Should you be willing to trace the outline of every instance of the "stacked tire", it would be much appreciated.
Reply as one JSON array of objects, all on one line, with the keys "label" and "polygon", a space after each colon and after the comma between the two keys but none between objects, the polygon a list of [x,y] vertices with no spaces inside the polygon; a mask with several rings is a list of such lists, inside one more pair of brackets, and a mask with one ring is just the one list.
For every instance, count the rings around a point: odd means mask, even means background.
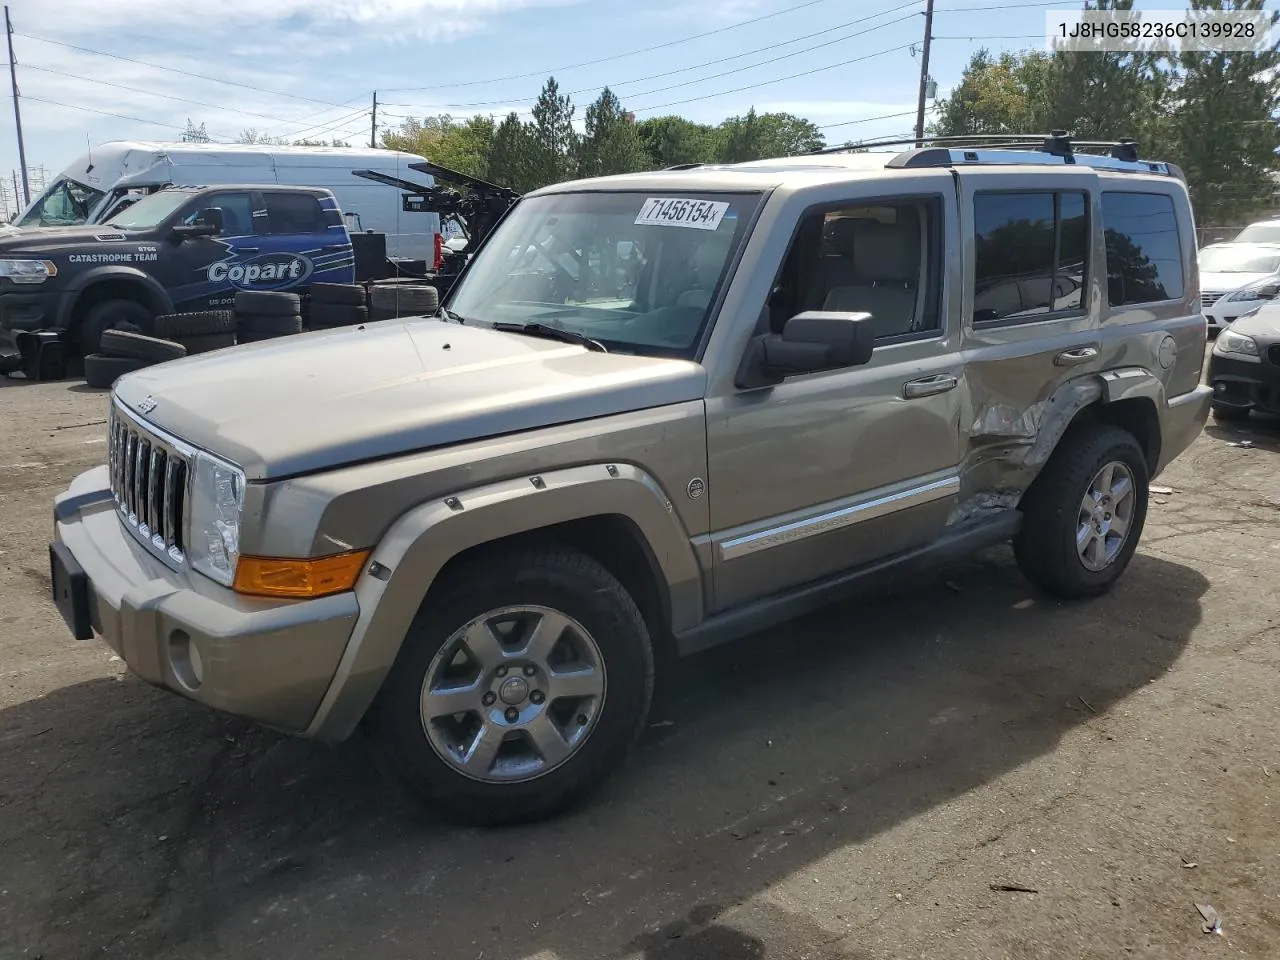
[{"label": "stacked tire", "polygon": [[302,332],[301,303],[298,295],[283,292],[238,291],[235,298],[235,312],[236,340],[241,343],[257,342],[295,334]]},{"label": "stacked tire", "polygon": [[439,306],[438,290],[433,286],[425,284],[375,283],[369,290],[369,315],[371,320],[381,320],[432,315],[437,311]]},{"label": "stacked tire", "polygon": [[311,285],[308,325],[311,330],[322,330],[361,324],[369,320],[370,314],[367,303],[367,294],[364,286],[357,284],[324,283],[320,282]]},{"label": "stacked tire", "polygon": [[155,316],[150,325],[153,336],[182,344],[189,355],[204,353],[232,346],[236,344],[236,318],[234,312],[229,310],[215,310]]},{"label": "stacked tire", "polygon": [[83,357],[86,384],[95,388],[110,388],[120,376],[151,365],[181,358],[187,356],[187,349],[180,343],[161,338],[148,336],[134,330],[124,329],[107,329],[101,334],[98,352]]}]

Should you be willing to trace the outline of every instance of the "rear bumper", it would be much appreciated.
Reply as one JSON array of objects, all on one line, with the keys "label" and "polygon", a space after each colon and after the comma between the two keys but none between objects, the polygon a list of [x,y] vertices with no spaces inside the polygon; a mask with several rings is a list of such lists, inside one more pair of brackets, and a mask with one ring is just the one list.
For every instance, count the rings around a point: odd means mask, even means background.
[{"label": "rear bumper", "polygon": [[1170,398],[1167,402],[1161,418],[1161,448],[1160,461],[1152,476],[1158,475],[1197,438],[1203,429],[1209,415],[1213,394],[1211,387],[1202,385],[1186,393]]},{"label": "rear bumper", "polygon": [[141,679],[208,706],[291,732],[305,731],[335,673],[359,612],[355,595],[347,593],[310,601],[280,602],[246,599],[195,573],[174,572],[150,554],[122,527],[108,486],[105,466],[80,475],[55,502],[55,539],[74,559],[87,579],[88,623]]},{"label": "rear bumper", "polygon": [[[1221,405],[1274,412],[1280,411],[1280,366],[1270,362],[1264,357],[1256,362],[1211,354],[1207,380],[1213,392],[1213,402]],[[1264,355],[1268,347],[1264,344],[1262,348]]]}]

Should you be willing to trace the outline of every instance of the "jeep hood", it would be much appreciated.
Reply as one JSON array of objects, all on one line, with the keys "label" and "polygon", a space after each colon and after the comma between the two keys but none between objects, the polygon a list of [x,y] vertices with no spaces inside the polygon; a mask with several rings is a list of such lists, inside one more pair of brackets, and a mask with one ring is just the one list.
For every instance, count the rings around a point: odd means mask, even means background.
[{"label": "jeep hood", "polygon": [[403,453],[697,399],[704,395],[706,373],[698,363],[590,351],[580,346],[417,317],[305,334],[231,348],[150,367],[122,377],[114,389],[119,401],[168,433],[239,464],[250,480],[276,479]]}]

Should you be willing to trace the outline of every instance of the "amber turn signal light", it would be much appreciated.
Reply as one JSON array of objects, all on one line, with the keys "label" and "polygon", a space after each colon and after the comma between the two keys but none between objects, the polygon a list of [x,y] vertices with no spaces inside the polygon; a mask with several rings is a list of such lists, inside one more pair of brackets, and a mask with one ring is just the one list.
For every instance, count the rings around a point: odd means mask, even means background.
[{"label": "amber turn signal light", "polygon": [[361,550],[312,559],[294,559],[241,556],[237,565],[233,588],[238,593],[254,596],[300,599],[310,599],[350,590],[369,556],[370,550]]}]

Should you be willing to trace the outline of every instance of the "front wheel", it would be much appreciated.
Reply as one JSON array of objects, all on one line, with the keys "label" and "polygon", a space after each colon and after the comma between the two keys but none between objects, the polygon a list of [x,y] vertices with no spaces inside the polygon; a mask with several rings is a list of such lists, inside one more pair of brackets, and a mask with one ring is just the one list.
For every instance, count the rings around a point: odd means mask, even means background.
[{"label": "front wheel", "polygon": [[484,562],[458,570],[428,596],[413,625],[371,717],[375,742],[385,762],[416,795],[456,819],[487,825],[539,820],[563,812],[598,787],[620,765],[643,730],[652,695],[654,668],[650,636],[635,603],[618,581],[591,557],[566,547],[549,545],[488,556]]},{"label": "front wheel", "polygon": [[1067,599],[1096,596],[1108,591],[1127,566],[1137,546],[1144,525],[1148,502],[1149,473],[1144,451],[1129,432],[1109,425],[1092,425],[1070,429],[1022,501],[1023,526],[1014,542],[1015,555],[1025,576],[1046,592]]},{"label": "front wheel", "polygon": [[147,307],[136,301],[124,299],[112,299],[98,303],[89,309],[79,323],[79,348],[83,357],[99,353],[103,333],[110,329],[119,329],[148,331],[153,314]]}]

